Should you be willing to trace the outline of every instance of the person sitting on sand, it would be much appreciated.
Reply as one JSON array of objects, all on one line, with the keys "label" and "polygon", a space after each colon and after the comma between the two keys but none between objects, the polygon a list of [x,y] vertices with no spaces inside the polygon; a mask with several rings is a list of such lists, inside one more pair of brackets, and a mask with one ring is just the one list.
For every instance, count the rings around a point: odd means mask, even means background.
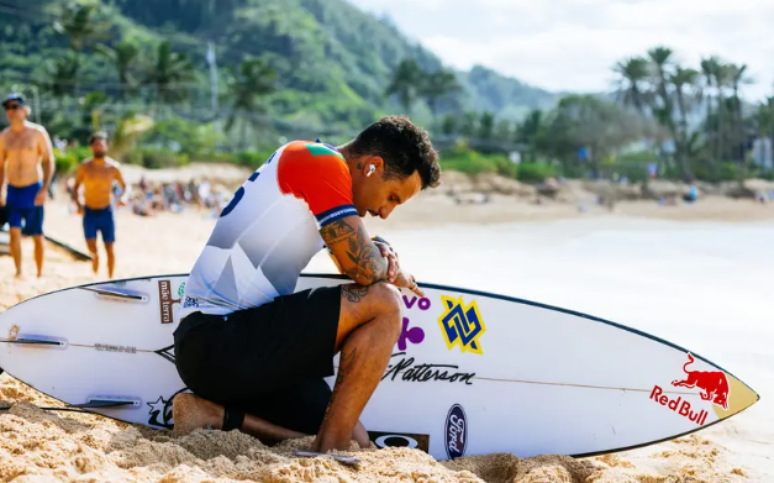
[{"label": "person sitting on sand", "polygon": [[[352,141],[338,148],[318,142],[294,141],[282,146],[238,190],[222,212],[209,239],[186,282],[179,326],[174,334],[177,370],[192,394],[180,394],[173,401],[174,432],[184,435],[198,428],[239,429],[267,443],[316,434],[312,451],[347,450],[353,439],[364,447],[369,445],[368,434],[358,420],[385,371],[401,329],[400,286],[423,296],[413,277],[400,265],[393,249],[370,238],[361,219],[368,214],[384,219],[424,188],[438,186],[440,175],[438,156],[426,132],[403,117],[386,117],[366,128]],[[294,292],[298,277],[315,253],[326,246],[337,265],[354,283]],[[337,378],[332,393],[324,378],[333,375],[333,356],[341,352]]]},{"label": "person sitting on sand", "polygon": [[[10,126],[0,133],[0,206],[7,204],[7,214],[10,227],[10,249],[15,265],[17,278],[22,277],[22,252],[21,247],[22,225],[26,234],[34,239],[37,276],[41,278],[44,258],[44,244],[43,227],[44,211],[43,207],[54,170],[54,157],[52,145],[49,135],[44,127],[27,121],[30,111],[22,94],[10,94],[2,104],[10,122]],[[6,174],[6,163],[8,183],[7,198],[2,197]]]},{"label": "person sitting on sand", "polygon": [[[83,227],[87,245],[92,257],[92,266],[94,274],[98,274],[99,262],[97,246],[97,233],[101,232],[107,258],[107,265],[109,278],[113,277],[115,265],[114,245],[115,239],[115,226],[113,204],[113,183],[117,182],[122,192],[126,193],[126,185],[123,179],[118,162],[106,156],[108,147],[107,136],[104,132],[98,132],[91,135],[89,142],[93,157],[84,161],[80,164],[76,173],[72,196],[78,209],[78,213],[83,215]],[[82,184],[84,188],[85,207],[81,205],[79,198],[79,190]]]}]

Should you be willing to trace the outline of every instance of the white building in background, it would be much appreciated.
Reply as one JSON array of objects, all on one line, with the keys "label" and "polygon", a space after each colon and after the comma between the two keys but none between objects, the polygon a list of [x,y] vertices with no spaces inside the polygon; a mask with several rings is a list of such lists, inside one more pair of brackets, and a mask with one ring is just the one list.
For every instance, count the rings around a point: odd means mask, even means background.
[{"label": "white building in background", "polygon": [[754,163],[766,170],[770,170],[774,169],[774,148],[772,145],[772,139],[768,138],[757,138],[753,143],[752,151]]}]

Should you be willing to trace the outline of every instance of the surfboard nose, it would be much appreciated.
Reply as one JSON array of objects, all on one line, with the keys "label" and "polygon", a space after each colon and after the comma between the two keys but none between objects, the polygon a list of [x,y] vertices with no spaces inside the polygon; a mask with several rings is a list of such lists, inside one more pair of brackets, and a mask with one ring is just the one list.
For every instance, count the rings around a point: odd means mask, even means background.
[{"label": "surfboard nose", "polygon": [[719,420],[722,420],[732,416],[748,408],[760,400],[760,395],[751,388],[731,374],[725,373],[728,384],[728,393],[726,396],[727,401],[726,408],[718,404],[713,404],[713,408]]}]

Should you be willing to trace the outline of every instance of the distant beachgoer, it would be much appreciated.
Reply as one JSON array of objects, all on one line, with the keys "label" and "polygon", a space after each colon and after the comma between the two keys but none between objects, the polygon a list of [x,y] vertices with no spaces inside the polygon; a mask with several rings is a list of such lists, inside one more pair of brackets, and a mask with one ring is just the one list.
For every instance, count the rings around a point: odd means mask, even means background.
[{"label": "distant beachgoer", "polygon": [[[102,238],[107,256],[107,265],[109,277],[113,277],[115,262],[114,248],[115,236],[115,227],[113,203],[114,199],[113,185],[116,181],[122,191],[126,192],[126,185],[123,179],[118,162],[106,156],[108,147],[107,134],[100,132],[92,134],[89,140],[93,157],[84,161],[77,170],[75,184],[73,190],[73,199],[77,205],[79,214],[83,214],[83,228],[88,248],[93,258],[92,266],[94,274],[98,274],[99,262],[97,246],[97,233],[101,232]],[[78,198],[80,185],[84,185],[84,207]]]},{"label": "distant beachgoer", "polygon": [[697,189],[695,185],[691,185],[690,184],[688,193],[683,195],[683,200],[690,203],[695,202],[698,198],[698,193]]},{"label": "distant beachgoer", "polygon": [[149,188],[147,178],[146,180],[145,175],[142,175],[139,182],[139,187],[143,194],[147,193]]},{"label": "distant beachgoer", "polygon": [[[17,278],[22,277],[22,257],[21,240],[22,234],[33,237],[35,247],[35,258],[37,269],[37,276],[41,278],[44,258],[44,238],[43,233],[44,205],[54,170],[54,157],[52,145],[49,135],[44,127],[27,121],[30,111],[22,94],[10,94],[2,104],[10,122],[10,126],[0,133],[0,206],[7,206],[10,229],[10,249],[15,265]],[[8,176],[7,200],[3,198],[3,191],[6,175],[6,163]]]}]

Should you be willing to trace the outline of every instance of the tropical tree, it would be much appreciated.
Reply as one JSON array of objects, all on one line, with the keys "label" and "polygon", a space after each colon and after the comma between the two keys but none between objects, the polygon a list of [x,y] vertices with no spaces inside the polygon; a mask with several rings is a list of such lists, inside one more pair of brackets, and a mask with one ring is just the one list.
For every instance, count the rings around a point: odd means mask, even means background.
[{"label": "tropical tree", "polygon": [[479,115],[475,112],[466,112],[462,117],[459,131],[463,136],[472,137],[476,136],[477,131],[479,123]]},{"label": "tropical tree", "polygon": [[454,114],[449,114],[444,116],[441,127],[441,131],[443,134],[448,136],[457,133],[459,129],[458,115]]},{"label": "tropical tree", "polygon": [[49,62],[49,67],[50,77],[51,79],[49,88],[52,94],[56,97],[62,97],[68,95],[72,95],[75,91],[75,80],[77,69],[77,62],[70,56],[66,56]]},{"label": "tropical tree", "polygon": [[189,97],[190,85],[195,79],[194,65],[185,54],[174,52],[169,41],[158,44],[156,58],[151,71],[147,75],[147,82],[155,86],[157,102],[163,104],[172,104],[181,102]]},{"label": "tropical tree", "polygon": [[536,152],[537,138],[543,127],[544,114],[542,110],[536,109],[530,112],[520,124],[516,127],[516,142],[528,145],[530,155],[534,158]]},{"label": "tropical tree", "polygon": [[657,47],[648,51],[648,56],[653,67],[654,77],[653,81],[660,105],[654,111],[658,119],[664,124],[670,127],[670,131],[675,131],[672,115],[673,111],[673,103],[668,91],[668,83],[669,69],[672,63],[671,59],[673,52],[671,49],[664,47]]},{"label": "tropical tree", "polygon": [[744,136],[745,138],[742,109],[739,95],[739,91],[742,85],[752,83],[751,79],[745,75],[747,70],[747,65],[743,64],[742,65],[728,64],[728,81],[732,90],[733,114],[734,129],[732,131],[732,136],[733,144],[736,148],[738,157],[737,159],[740,163],[744,162]]},{"label": "tropical tree", "polygon": [[[722,62],[715,56],[703,59],[700,63],[701,71],[704,81],[704,96],[706,100],[706,109],[707,111],[705,124],[706,138],[707,146],[712,148],[711,157],[713,157],[718,156],[717,149],[717,129],[713,127],[712,121],[714,120],[713,111],[714,93],[716,98],[719,98],[719,92],[717,88],[717,81],[720,68]],[[717,157],[714,159],[719,160]]]},{"label": "tropical tree", "polygon": [[[698,81],[700,76],[699,72],[693,69],[677,66],[674,73],[670,75],[671,84],[674,86],[675,95],[679,112],[680,124],[680,128],[677,132],[675,143],[677,150],[677,156],[683,176],[691,181],[694,177],[688,161],[689,150],[689,142],[691,135],[688,131],[688,109],[693,100],[699,97],[697,90],[699,88]],[[690,90],[686,93],[686,88]]]},{"label": "tropical tree", "polygon": [[648,83],[650,76],[650,65],[647,59],[640,57],[632,57],[620,62],[616,64],[613,70],[621,76],[617,83],[618,85],[617,93],[621,101],[626,105],[633,106],[641,115],[645,115],[645,109],[649,100]]},{"label": "tropical tree", "polygon": [[513,130],[512,123],[507,119],[502,119],[497,122],[494,133],[494,137],[497,141],[504,142],[512,142],[513,136]]},{"label": "tropical tree", "polygon": [[438,120],[438,110],[440,102],[461,91],[461,88],[453,71],[441,69],[435,72],[430,73],[424,76],[420,86],[419,93],[426,101],[434,117],[436,124]]},{"label": "tropical tree", "polygon": [[405,59],[397,66],[392,79],[386,90],[388,96],[396,95],[406,114],[410,114],[412,106],[416,101],[424,81],[425,73],[419,65],[414,59]]},{"label": "tropical tree", "polygon": [[495,121],[495,117],[493,113],[489,112],[485,112],[481,114],[479,125],[479,130],[478,134],[481,139],[486,140],[492,140],[494,133]]},{"label": "tropical tree", "polygon": [[[231,131],[238,117],[254,119],[253,114],[265,110],[259,103],[262,97],[274,92],[278,78],[278,74],[264,59],[258,58],[245,59],[238,68],[232,68],[228,84],[229,93],[232,100],[232,109],[225,126],[226,131]],[[242,122],[241,141],[242,146],[246,146],[247,122]]]},{"label": "tropical tree", "polygon": [[104,45],[100,45],[96,46],[97,51],[110,60],[115,66],[119,81],[118,98],[124,100],[126,93],[131,92],[135,89],[137,82],[132,72],[134,66],[138,58],[139,50],[135,44],[123,41],[117,44],[112,48]]},{"label": "tropical tree", "polygon": [[732,79],[734,72],[731,64],[721,63],[718,66],[715,76],[715,83],[717,91],[717,159],[722,162],[726,152],[725,149],[728,129],[726,125],[730,119],[729,112],[733,112],[729,108],[726,98],[726,90],[732,86]]},{"label": "tropical tree", "polygon": [[74,53],[73,63],[72,67],[73,71],[74,89],[77,93],[77,76],[80,66],[80,55],[83,50],[96,42],[109,38],[108,31],[111,25],[96,19],[98,4],[88,4],[84,5],[73,3],[65,8],[60,17],[54,23],[53,28],[58,33],[67,36],[70,47]]},{"label": "tropical tree", "polygon": [[548,114],[536,138],[536,149],[562,162],[566,172],[578,171],[574,166],[578,161],[578,154],[581,149],[589,149],[593,156],[587,160],[590,168],[596,171],[600,168],[599,161],[610,155],[630,143],[639,139],[648,134],[649,127],[642,117],[624,109],[620,105],[603,101],[591,95],[571,95],[561,99],[558,106]]}]

